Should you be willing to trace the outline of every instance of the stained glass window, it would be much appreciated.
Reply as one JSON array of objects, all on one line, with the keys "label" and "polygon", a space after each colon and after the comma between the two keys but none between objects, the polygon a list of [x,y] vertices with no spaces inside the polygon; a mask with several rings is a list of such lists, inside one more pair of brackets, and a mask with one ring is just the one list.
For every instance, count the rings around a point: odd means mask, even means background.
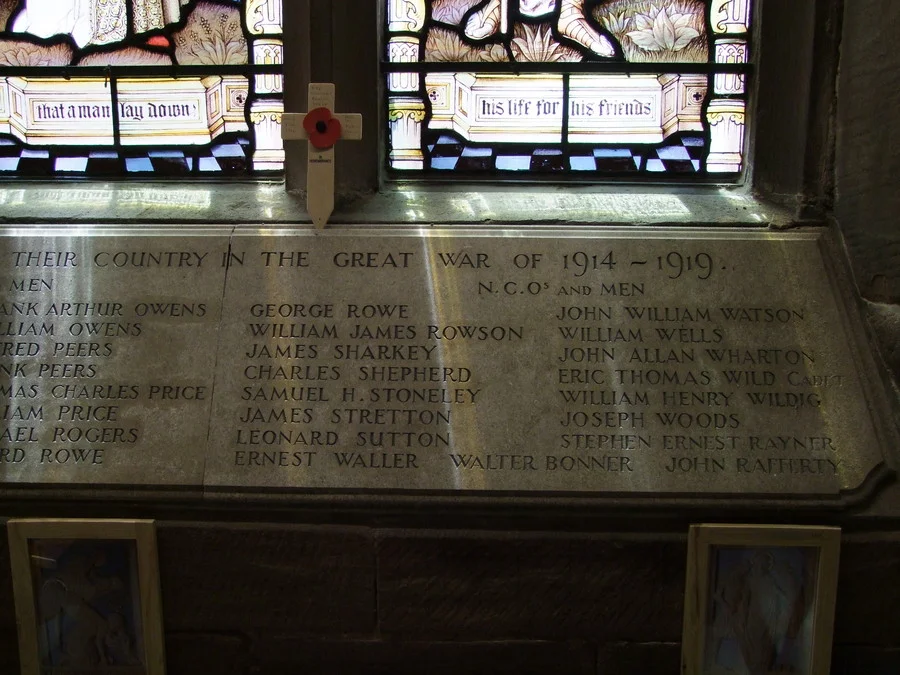
[{"label": "stained glass window", "polygon": [[284,152],[279,133],[283,104],[283,74],[282,0],[0,0],[0,159],[0,176],[173,176],[200,177],[265,175],[283,171]]},{"label": "stained glass window", "polygon": [[383,66],[387,79],[388,167],[396,175],[487,175],[515,177],[554,174],[590,178],[735,180],[746,165],[744,145],[750,65],[751,0],[386,0],[386,39]]}]

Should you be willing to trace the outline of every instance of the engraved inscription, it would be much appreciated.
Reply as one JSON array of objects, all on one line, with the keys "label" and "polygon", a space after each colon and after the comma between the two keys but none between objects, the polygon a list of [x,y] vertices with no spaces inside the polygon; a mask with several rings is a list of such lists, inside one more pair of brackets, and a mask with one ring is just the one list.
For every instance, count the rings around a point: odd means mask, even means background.
[{"label": "engraved inscription", "polygon": [[[209,270],[210,252],[190,245],[174,251],[176,240],[69,237],[38,239],[2,237],[0,280],[5,292],[0,307],[0,395],[5,404],[0,419],[0,480],[36,483],[197,485],[202,482],[202,456],[213,378],[215,324],[211,311],[225,276]],[[185,452],[184,443],[197,445],[197,450]]]},{"label": "engraved inscription", "polygon": [[843,328],[846,308],[833,293],[816,235],[721,234],[714,238],[604,236],[600,231],[486,237],[462,232],[265,236],[247,232],[225,237],[3,237],[0,274],[0,482],[205,485],[209,488],[466,491],[689,495],[830,496],[858,488],[882,460],[879,425],[869,405],[871,374],[862,373],[852,355],[855,337]]}]

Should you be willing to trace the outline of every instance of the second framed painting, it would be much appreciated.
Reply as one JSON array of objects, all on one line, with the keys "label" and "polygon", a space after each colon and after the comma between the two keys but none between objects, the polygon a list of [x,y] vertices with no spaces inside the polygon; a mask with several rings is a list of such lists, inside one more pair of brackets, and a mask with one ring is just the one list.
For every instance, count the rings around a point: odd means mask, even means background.
[{"label": "second framed painting", "polygon": [[690,528],[682,653],[682,675],[825,675],[829,674],[841,529],[828,527],[714,525],[695,525]]},{"label": "second framed painting", "polygon": [[153,521],[119,520],[42,520],[20,519],[7,522],[19,638],[21,670],[23,675],[84,675],[96,673],[115,673],[119,675],[164,675],[165,667],[155,530]]}]

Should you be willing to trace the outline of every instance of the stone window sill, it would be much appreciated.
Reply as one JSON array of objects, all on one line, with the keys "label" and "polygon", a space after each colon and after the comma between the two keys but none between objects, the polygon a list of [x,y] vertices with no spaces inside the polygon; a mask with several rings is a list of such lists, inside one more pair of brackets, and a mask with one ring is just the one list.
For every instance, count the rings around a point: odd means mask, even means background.
[{"label": "stone window sill", "polygon": [[[520,224],[566,225],[631,225],[740,226],[786,228],[797,222],[791,209],[758,199],[744,190],[714,187],[634,187],[466,186],[462,187],[430,186],[411,184],[395,184],[382,192],[339,203],[332,219],[333,224],[388,224],[405,226]],[[0,186],[0,224],[55,223],[90,224],[137,224],[196,223],[266,225],[308,225],[303,194],[286,192],[283,183],[203,183],[199,184],[99,182],[56,183],[20,182]]]}]

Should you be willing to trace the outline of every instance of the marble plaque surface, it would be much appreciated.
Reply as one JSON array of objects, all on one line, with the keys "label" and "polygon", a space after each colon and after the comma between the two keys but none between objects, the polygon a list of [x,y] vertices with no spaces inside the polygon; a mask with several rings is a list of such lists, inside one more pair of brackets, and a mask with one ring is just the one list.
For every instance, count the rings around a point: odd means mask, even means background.
[{"label": "marble plaque surface", "polygon": [[0,312],[0,476],[2,482],[91,485],[196,485],[202,481],[205,449],[215,373],[215,347],[225,273],[219,252],[227,249],[227,236],[132,236],[106,230],[37,236],[34,228],[5,231],[0,239],[0,286],[3,290]]},{"label": "marble plaque surface", "polygon": [[219,236],[208,232],[167,236],[56,234],[2,237],[3,296],[0,369],[5,424],[0,449],[0,481],[14,483],[204,486],[210,493],[237,490],[269,494],[296,491],[615,495],[831,498],[854,493],[890,464],[886,397],[851,303],[841,288],[824,232],[555,229],[461,230],[244,230]]}]

